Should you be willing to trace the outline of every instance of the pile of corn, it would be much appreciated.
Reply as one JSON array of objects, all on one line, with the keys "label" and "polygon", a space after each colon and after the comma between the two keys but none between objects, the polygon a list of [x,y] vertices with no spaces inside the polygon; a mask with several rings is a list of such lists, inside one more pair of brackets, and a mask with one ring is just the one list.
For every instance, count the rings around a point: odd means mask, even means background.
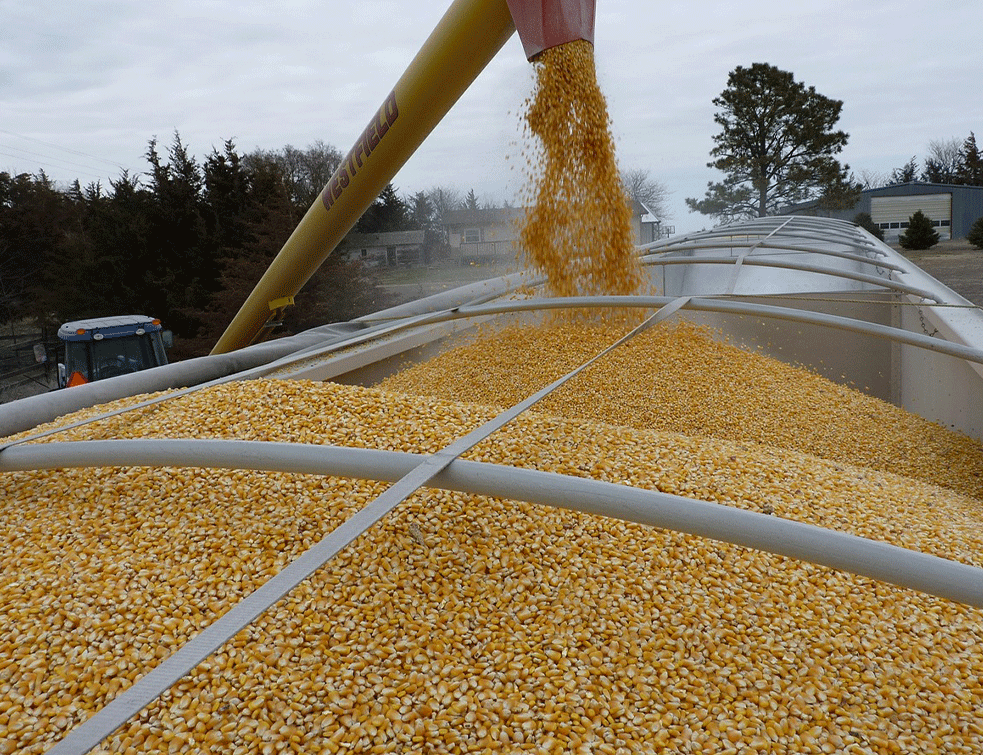
[{"label": "pile of corn", "polygon": [[[983,738],[983,612],[818,566],[698,538],[524,503],[427,490],[412,497],[102,744],[105,752],[323,753],[346,752],[729,753],[980,753]],[[0,474],[0,753],[40,753],[385,488],[380,483],[259,472],[132,468]],[[651,332],[668,381],[651,390],[629,386],[654,367],[637,351],[600,362],[547,406],[521,416],[468,453],[468,458],[660,489],[841,530],[983,566],[982,498],[966,495],[983,457],[981,446],[800,372],[795,380],[775,364],[680,327]],[[597,326],[582,325],[580,336],[567,329],[519,332],[466,347],[389,381],[391,387],[442,383],[478,359],[489,370],[472,379],[475,404],[368,387],[260,380],[217,387],[62,433],[59,439],[161,437],[238,438],[433,452],[494,416],[496,397],[531,393],[564,365],[543,364],[533,354],[501,381],[516,351],[546,344],[553,363],[598,338]],[[953,477],[933,483],[915,467],[906,476],[786,449],[784,429],[773,444],[714,439],[709,416],[688,436],[653,428],[663,400],[676,389],[729,405],[721,420],[769,412],[752,388],[767,373],[791,426],[818,421],[822,400],[848,401],[852,412],[871,421],[852,430],[852,447],[879,446],[885,433],[949,445],[952,456],[935,458]],[[688,374],[692,361],[724,370],[722,382]],[[617,405],[617,412],[595,422],[588,407]],[[835,404],[825,406],[829,431],[842,419]]]},{"label": "pile of corn", "polygon": [[528,159],[530,180],[524,204],[530,208],[519,227],[520,245],[529,265],[548,275],[548,292],[556,297],[583,294],[630,294],[642,291],[643,278],[632,240],[630,206],[618,172],[606,103],[596,79],[592,44],[582,39],[545,50],[536,60],[536,86],[523,115],[527,135],[533,136],[541,150]]},{"label": "pile of corn", "polygon": [[[709,329],[681,320],[643,332],[547,397],[535,409],[558,416],[604,422],[646,430],[658,430],[802,452],[827,459],[913,477],[983,499],[983,444],[924,420],[893,405],[828,380],[815,373],[734,346]],[[592,357],[623,334],[617,324],[584,318],[576,322],[559,322],[547,327],[518,326],[483,332],[480,338],[399,373],[380,384],[386,389],[438,398],[509,407],[533,392],[529,387],[547,385]]]}]

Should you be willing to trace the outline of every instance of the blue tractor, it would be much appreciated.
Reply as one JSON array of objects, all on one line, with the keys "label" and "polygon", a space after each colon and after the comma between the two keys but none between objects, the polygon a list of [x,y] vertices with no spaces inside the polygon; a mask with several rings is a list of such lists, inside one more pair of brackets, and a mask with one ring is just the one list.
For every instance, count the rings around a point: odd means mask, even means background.
[{"label": "blue tractor", "polygon": [[86,319],[64,323],[59,328],[58,335],[65,345],[64,362],[59,364],[58,387],[71,387],[167,364],[165,337],[169,341],[170,331],[164,331],[159,320],[141,315],[128,315]]}]

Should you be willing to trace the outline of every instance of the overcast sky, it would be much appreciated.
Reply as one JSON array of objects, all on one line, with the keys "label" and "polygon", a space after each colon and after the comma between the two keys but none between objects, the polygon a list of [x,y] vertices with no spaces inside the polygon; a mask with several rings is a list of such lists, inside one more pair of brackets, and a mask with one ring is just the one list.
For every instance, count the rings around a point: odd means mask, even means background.
[{"label": "overcast sky", "polygon": [[[447,8],[451,0],[159,0],[153,3],[111,0],[0,0],[0,171],[34,173],[41,169],[58,182],[109,180],[124,170],[145,173],[147,144],[153,136],[166,148],[175,132],[199,159],[231,137],[241,152],[325,142],[346,153]],[[595,46],[599,80],[609,105],[621,168],[644,168],[671,191],[669,222],[681,233],[710,226],[710,219],[689,212],[683,199],[703,196],[707,182],[722,176],[706,166],[715,128],[711,100],[724,89],[729,71],[761,61],[789,71],[822,94],[845,102],[839,126],[851,136],[842,158],[856,172],[888,173],[916,155],[921,163],[931,140],[983,136],[983,1],[868,0],[860,4],[854,0],[597,0]],[[486,201],[515,200],[522,178],[517,170],[520,104],[532,89],[532,70],[515,35],[393,180],[401,195],[441,185],[475,193]]]}]

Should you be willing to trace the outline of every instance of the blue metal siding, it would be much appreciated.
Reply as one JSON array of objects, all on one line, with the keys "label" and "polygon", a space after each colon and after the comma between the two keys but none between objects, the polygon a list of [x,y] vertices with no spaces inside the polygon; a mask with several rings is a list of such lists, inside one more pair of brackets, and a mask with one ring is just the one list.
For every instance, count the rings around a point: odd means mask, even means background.
[{"label": "blue metal siding", "polygon": [[965,237],[969,232],[972,226],[978,219],[983,218],[983,187],[975,187],[977,191],[971,192],[960,192],[962,196],[958,203],[956,197],[954,193],[952,214],[953,236],[960,238]]}]

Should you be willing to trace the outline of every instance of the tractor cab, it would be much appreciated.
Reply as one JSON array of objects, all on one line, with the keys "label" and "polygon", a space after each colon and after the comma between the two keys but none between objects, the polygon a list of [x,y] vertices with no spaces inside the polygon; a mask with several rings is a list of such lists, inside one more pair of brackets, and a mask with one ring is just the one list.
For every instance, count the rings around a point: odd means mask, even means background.
[{"label": "tractor cab", "polygon": [[159,320],[145,316],[133,315],[95,318],[64,323],[59,328],[58,335],[65,345],[64,362],[59,364],[59,387],[71,387],[167,364],[164,336],[171,333],[163,330]]}]

